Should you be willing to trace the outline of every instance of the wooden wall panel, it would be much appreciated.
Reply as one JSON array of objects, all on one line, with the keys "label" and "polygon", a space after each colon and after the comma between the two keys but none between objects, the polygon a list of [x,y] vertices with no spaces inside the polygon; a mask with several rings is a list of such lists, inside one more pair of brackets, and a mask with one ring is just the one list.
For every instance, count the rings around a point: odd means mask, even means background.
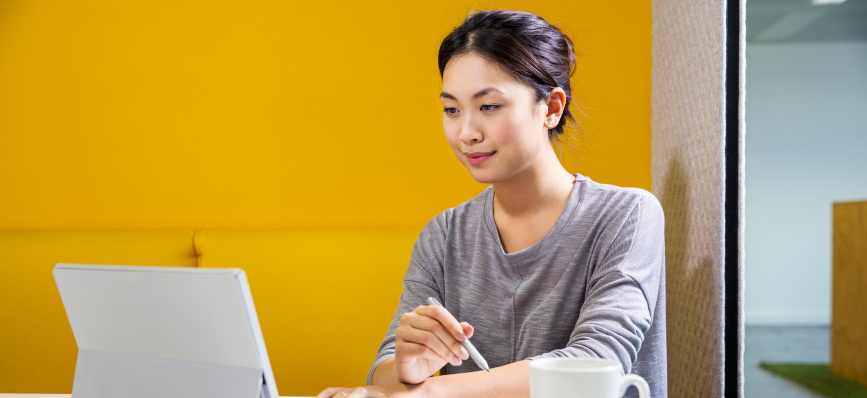
[{"label": "wooden wall panel", "polygon": [[831,372],[863,384],[867,386],[867,328],[867,201],[860,202],[838,203],[833,204],[833,251],[832,296],[831,352]]}]

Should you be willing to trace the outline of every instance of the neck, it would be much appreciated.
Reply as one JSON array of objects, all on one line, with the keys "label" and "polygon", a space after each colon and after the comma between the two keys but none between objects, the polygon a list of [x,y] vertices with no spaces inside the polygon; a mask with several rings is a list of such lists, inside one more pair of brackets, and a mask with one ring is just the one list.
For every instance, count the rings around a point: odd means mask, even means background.
[{"label": "neck", "polygon": [[548,147],[541,159],[527,169],[513,176],[507,180],[492,184],[495,192],[494,201],[495,208],[511,216],[518,216],[541,212],[554,206],[562,206],[568,200],[574,181],[575,177],[562,166],[555,153],[553,147]]}]

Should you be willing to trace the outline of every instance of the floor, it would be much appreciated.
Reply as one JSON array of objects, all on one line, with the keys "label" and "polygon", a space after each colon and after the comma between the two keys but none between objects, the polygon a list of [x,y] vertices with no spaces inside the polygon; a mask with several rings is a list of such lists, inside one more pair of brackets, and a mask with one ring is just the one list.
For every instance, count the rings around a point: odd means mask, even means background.
[{"label": "floor", "polygon": [[822,396],[814,393],[762,369],[758,365],[760,361],[784,362],[829,363],[830,336],[828,327],[770,327],[748,326],[745,329],[745,349],[744,360],[745,374],[744,378],[745,398],[761,398],[765,397],[784,398],[821,398]]}]

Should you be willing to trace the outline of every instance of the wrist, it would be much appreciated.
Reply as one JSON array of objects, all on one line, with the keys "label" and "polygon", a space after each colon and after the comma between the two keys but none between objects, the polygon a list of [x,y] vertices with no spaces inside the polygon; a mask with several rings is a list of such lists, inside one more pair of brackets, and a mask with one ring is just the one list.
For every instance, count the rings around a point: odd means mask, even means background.
[{"label": "wrist", "polygon": [[400,377],[395,365],[394,357],[386,359],[379,364],[374,371],[371,381],[371,385],[383,385],[401,382]]},{"label": "wrist", "polygon": [[415,385],[415,389],[413,391],[415,398],[434,398],[438,396],[436,392],[438,384],[442,381],[440,376],[435,377],[430,377],[421,383]]},{"label": "wrist", "polygon": [[433,374],[426,373],[426,369],[419,364],[418,361],[408,366],[405,364],[397,364],[397,358],[395,357],[392,366],[394,376],[398,382],[409,385],[417,385],[423,383],[431,378]]}]

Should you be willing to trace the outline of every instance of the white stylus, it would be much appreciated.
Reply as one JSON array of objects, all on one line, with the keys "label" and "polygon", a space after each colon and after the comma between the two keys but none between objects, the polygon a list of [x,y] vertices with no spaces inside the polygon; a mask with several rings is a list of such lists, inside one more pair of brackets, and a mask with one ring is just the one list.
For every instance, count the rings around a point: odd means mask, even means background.
[{"label": "white stylus", "polygon": [[[461,334],[464,340],[459,343],[466,349],[470,356],[479,367],[489,372],[490,370],[489,366],[486,361],[476,349],[461,330]],[[432,297],[427,297],[426,303],[429,305],[439,306],[444,307],[436,298]]]}]

